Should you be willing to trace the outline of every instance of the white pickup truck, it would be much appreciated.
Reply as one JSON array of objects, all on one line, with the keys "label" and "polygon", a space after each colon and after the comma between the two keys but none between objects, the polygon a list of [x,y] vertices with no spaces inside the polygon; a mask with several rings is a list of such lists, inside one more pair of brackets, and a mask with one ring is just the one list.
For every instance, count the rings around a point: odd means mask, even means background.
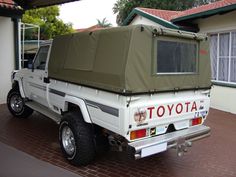
[{"label": "white pickup truck", "polygon": [[185,151],[187,147],[191,146],[191,142],[206,137],[210,135],[210,128],[203,125],[209,111],[211,82],[210,81],[210,63],[207,38],[203,35],[139,25],[136,26],[112,28],[93,32],[85,32],[57,37],[52,42],[43,44],[39,49],[31,67],[12,72],[12,88],[8,95],[7,102],[9,110],[15,117],[25,118],[31,115],[34,110],[47,116],[59,124],[59,140],[64,156],[74,165],[86,165],[94,159],[97,147],[106,143],[121,150],[127,149],[137,159],[159,153],[171,148],[176,147],[179,156]]}]

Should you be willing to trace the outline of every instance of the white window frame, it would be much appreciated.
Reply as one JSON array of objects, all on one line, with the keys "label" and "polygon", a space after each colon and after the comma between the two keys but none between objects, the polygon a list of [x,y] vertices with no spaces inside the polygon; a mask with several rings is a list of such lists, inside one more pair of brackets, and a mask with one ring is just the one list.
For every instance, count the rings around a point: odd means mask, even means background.
[{"label": "white window frame", "polygon": [[[232,82],[230,81],[231,79],[231,62],[232,58],[236,58],[236,56],[232,56],[232,33],[236,33],[236,30],[231,30],[229,31],[224,31],[212,33],[209,33],[209,36],[213,35],[217,35],[217,56],[216,61],[217,59],[216,66],[217,64],[216,69],[217,67],[216,72],[216,77],[215,81],[213,78],[213,83],[216,83],[228,85],[230,86],[231,85],[235,87],[236,86],[236,82]],[[228,79],[227,81],[223,81],[219,80],[219,59],[221,58],[229,58],[228,71]],[[228,33],[229,35],[229,56],[220,56],[220,34],[225,34]]]}]

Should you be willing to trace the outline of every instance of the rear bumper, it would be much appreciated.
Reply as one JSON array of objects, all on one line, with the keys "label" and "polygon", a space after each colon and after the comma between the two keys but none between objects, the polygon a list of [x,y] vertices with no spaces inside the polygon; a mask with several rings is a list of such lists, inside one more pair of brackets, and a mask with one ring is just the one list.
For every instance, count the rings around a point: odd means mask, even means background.
[{"label": "rear bumper", "polygon": [[161,152],[162,152],[170,148],[178,146],[181,142],[181,144],[187,143],[201,139],[209,136],[210,134],[210,128],[206,126],[202,125],[198,125],[200,126],[195,126],[190,128],[174,132],[150,138],[138,141],[132,142],[128,144],[134,151],[135,160],[136,159],[137,159],[151,155]]}]

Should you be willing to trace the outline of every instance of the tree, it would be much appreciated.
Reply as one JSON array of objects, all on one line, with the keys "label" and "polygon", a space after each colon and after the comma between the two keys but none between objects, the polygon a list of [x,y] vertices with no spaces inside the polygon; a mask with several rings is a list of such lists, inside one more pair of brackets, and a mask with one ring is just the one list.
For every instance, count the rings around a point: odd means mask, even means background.
[{"label": "tree", "polygon": [[109,27],[113,26],[112,25],[112,24],[108,22],[106,18],[104,18],[101,20],[97,19],[97,25],[99,25],[99,26],[104,28]]},{"label": "tree", "polygon": [[121,25],[123,22],[128,16],[133,9],[137,7],[142,7],[158,9],[169,10],[184,10],[201,5],[210,3],[211,2],[218,1],[216,0],[117,0],[117,1],[114,6],[113,9],[114,14],[118,13],[117,16],[117,24]]},{"label": "tree", "polygon": [[[51,39],[58,35],[61,35],[73,32],[72,24],[68,23],[69,24],[65,24],[62,20],[58,19],[59,13],[59,7],[57,6],[53,6],[49,7],[30,10],[26,11],[24,15],[23,14],[22,22],[25,23],[35,24],[40,26],[41,39]],[[29,35],[29,33],[26,33],[27,39],[32,39],[34,35]],[[34,34],[37,32],[33,31],[32,33]]]}]

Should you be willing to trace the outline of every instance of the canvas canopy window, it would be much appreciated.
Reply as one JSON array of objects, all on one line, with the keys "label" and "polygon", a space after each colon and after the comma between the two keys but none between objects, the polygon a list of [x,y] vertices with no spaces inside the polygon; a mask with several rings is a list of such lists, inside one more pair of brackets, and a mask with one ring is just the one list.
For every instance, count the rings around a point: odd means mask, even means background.
[{"label": "canvas canopy window", "polygon": [[158,40],[157,49],[157,73],[173,73],[171,74],[178,73],[195,73],[197,68],[196,69],[197,59],[197,43],[186,42],[182,42]]},{"label": "canvas canopy window", "polygon": [[[155,28],[150,26],[138,26],[111,28],[93,32],[85,32],[66,35],[55,38],[52,45],[51,53],[49,63],[49,77],[55,79],[66,81],[86,86],[105,90],[122,94],[137,94],[151,92],[171,91],[176,90],[190,89],[209,88],[211,85],[210,78],[211,78],[209,53],[208,48],[208,42],[205,36],[196,34],[171,30]],[[174,45],[178,54],[175,60],[173,58],[174,53],[160,53],[157,46],[158,40],[162,41],[165,46],[171,50]],[[160,67],[167,71],[172,70],[173,74],[158,74],[157,69]],[[181,74],[176,74],[176,71],[185,71]],[[164,41],[172,41],[171,45]],[[186,41],[189,42],[190,45],[186,45]]]}]

